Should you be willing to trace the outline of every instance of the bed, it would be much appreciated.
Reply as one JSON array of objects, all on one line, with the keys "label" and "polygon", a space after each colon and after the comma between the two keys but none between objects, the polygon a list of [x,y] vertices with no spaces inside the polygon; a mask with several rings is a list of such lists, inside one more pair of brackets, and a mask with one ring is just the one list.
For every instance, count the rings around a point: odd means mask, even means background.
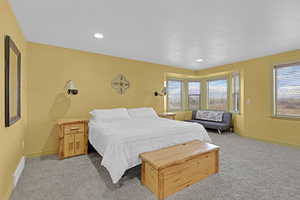
[{"label": "bed", "polygon": [[139,154],[145,152],[156,150],[161,148],[194,140],[195,139],[206,142],[211,142],[211,140],[203,126],[199,124],[173,120],[163,118],[159,118],[152,108],[144,108],[132,109],[118,108],[120,109],[100,110],[95,110],[91,112],[92,118],[89,122],[89,142],[103,158],[101,163],[108,171],[112,179],[113,183],[117,183],[125,172],[126,170],[131,168],[140,164]]}]

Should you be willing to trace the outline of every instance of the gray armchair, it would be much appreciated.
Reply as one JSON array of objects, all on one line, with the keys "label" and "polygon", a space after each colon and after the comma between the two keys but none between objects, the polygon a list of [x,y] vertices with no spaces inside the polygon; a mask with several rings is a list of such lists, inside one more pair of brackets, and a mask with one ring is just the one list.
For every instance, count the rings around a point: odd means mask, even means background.
[{"label": "gray armchair", "polygon": [[[228,112],[224,112],[222,121],[220,122],[205,120],[196,119],[196,112],[198,111],[192,111],[192,119],[190,120],[186,120],[184,121],[198,123],[203,125],[206,128],[213,129],[217,129],[220,134],[224,131],[230,130],[233,128],[232,119],[232,113]],[[212,110],[211,112],[213,112]]]}]

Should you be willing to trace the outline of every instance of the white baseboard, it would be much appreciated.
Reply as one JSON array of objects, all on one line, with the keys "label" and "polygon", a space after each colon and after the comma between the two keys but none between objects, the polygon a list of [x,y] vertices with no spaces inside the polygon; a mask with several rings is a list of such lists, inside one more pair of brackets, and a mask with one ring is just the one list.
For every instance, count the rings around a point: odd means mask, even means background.
[{"label": "white baseboard", "polygon": [[23,171],[25,167],[25,157],[23,156],[20,160],[20,161],[13,175],[13,181],[14,187],[16,186]]}]

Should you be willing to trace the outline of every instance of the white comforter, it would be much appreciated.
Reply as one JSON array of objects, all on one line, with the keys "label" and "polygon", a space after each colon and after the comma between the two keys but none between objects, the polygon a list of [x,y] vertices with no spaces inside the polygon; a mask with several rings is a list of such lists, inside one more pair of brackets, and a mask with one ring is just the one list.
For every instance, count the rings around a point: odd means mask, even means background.
[{"label": "white comforter", "polygon": [[117,183],[127,169],[131,168],[141,163],[139,157],[139,153],[151,151],[177,144],[186,142],[197,139],[201,141],[211,142],[211,140],[203,126],[199,124],[179,121],[160,118],[155,119],[141,119],[119,120],[112,122],[98,122],[91,120],[89,124],[89,141],[94,147],[103,157],[102,164],[110,173],[113,183]]}]

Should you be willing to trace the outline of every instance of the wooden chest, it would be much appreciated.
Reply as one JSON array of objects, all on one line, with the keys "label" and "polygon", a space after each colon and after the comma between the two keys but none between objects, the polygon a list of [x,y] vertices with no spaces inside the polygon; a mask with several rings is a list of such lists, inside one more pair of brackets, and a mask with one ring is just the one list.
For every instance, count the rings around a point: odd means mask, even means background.
[{"label": "wooden chest", "polygon": [[88,141],[87,120],[81,119],[66,119],[62,120],[59,120],[58,124],[59,130],[59,146],[58,155],[60,159],[64,159],[64,158],[83,154],[87,154]]},{"label": "wooden chest", "polygon": [[153,192],[161,200],[176,192],[181,190],[213,174],[218,173],[219,169],[219,147],[208,143],[203,143],[197,140],[195,140],[190,142],[166,148],[151,152],[146,152],[139,155],[142,160],[142,172],[141,182]]}]

